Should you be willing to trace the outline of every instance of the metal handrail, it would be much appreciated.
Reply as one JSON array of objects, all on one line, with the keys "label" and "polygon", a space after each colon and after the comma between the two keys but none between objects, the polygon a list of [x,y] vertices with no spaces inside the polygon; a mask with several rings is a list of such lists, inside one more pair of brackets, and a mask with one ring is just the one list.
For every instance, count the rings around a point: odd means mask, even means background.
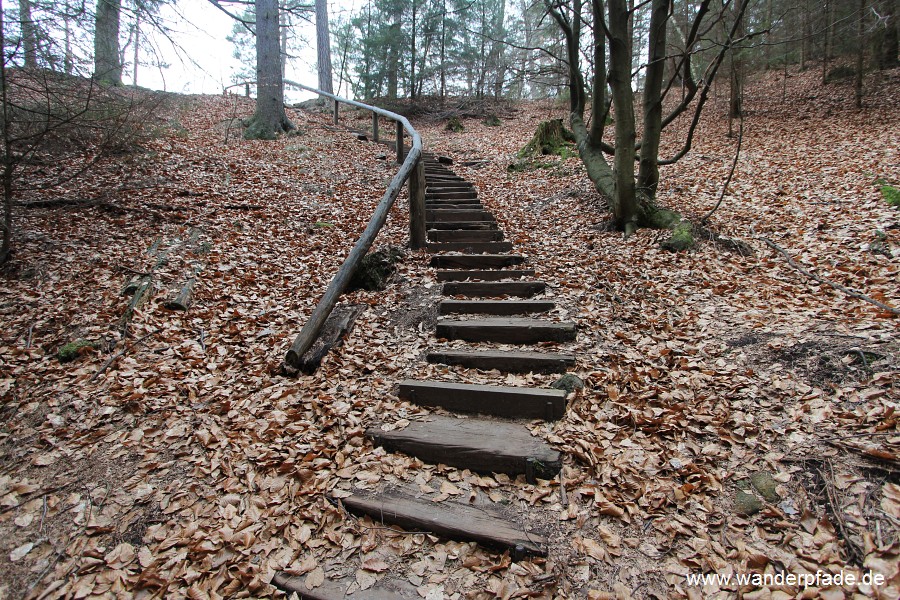
[{"label": "metal handrail", "polygon": [[[367,226],[334,277],[317,305],[293,342],[285,357],[285,364],[292,370],[298,370],[301,365],[301,358],[310,349],[362,259],[374,242],[405,182],[412,176],[416,179],[416,189],[421,188],[421,197],[413,200],[413,186],[411,182],[411,202],[418,203],[424,208],[424,182],[421,163],[422,143],[420,135],[404,116],[374,106],[340,97],[308,86],[285,80],[285,84],[300,88],[334,100],[336,116],[338,102],[368,110],[397,122],[411,135],[412,146],[376,208]],[[415,240],[417,231],[424,233],[424,211],[415,211],[420,215],[410,221],[412,246],[420,245],[424,240]],[[397,152],[399,157],[403,155],[402,131],[398,126]],[[421,224],[413,222],[421,219]]]}]

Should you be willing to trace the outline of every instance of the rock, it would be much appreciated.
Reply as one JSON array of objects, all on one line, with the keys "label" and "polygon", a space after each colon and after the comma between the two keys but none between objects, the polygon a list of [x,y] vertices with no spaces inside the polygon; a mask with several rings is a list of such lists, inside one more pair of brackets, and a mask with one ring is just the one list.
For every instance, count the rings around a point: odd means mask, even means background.
[{"label": "rock", "polygon": [[379,154],[375,156],[377,157],[374,157],[378,160],[386,160],[387,158],[386,154],[382,153]]},{"label": "rock", "polygon": [[750,516],[759,512],[763,507],[763,503],[755,496],[753,494],[738,490],[735,497],[735,512],[741,515]]},{"label": "rock", "polygon": [[567,373],[560,378],[551,385],[552,388],[560,390],[564,390],[569,394],[573,393],[576,390],[580,390],[584,389],[584,383],[580,378],[573,374]]},{"label": "rock", "polygon": [[759,471],[750,475],[750,480],[752,487],[763,496],[769,503],[777,503],[781,498],[775,489],[776,483],[771,473],[764,471]]}]

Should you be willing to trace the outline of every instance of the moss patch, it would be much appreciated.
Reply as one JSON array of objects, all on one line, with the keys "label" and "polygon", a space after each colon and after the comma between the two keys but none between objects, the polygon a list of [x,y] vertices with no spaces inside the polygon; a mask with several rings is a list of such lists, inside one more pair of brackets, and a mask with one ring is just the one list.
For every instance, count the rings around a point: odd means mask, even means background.
[{"label": "moss patch", "polygon": [[662,248],[670,251],[677,252],[684,251],[690,249],[695,245],[695,241],[693,235],[691,223],[681,220],[673,227],[671,236],[660,244]]},{"label": "moss patch", "polygon": [[500,126],[502,123],[500,119],[495,115],[490,115],[484,119],[483,122],[484,125],[493,127]]},{"label": "moss patch", "polygon": [[900,189],[890,185],[884,184],[880,189],[883,197],[889,205],[900,208]]},{"label": "moss patch", "polygon": [[80,339],[67,343],[58,350],[57,355],[58,360],[62,363],[66,363],[74,361],[78,357],[92,352],[100,346],[98,342]]}]

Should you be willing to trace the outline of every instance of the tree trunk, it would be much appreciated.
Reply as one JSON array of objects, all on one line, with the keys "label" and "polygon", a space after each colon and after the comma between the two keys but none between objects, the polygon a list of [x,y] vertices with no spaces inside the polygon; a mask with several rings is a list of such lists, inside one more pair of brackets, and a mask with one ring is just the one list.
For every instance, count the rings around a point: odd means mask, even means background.
[{"label": "tree trunk", "polygon": [[447,15],[446,6],[446,0],[442,0],[441,32],[440,49],[440,98],[444,99],[446,95],[446,20]]},{"label": "tree trunk", "polygon": [[122,67],[119,48],[119,37],[121,0],[98,0],[96,9],[94,47],[94,77],[101,82],[113,85],[122,85]]},{"label": "tree trunk", "polygon": [[133,59],[133,83],[132,85],[136,87],[138,83],[139,51],[140,47],[141,32],[140,27],[140,12],[135,15],[136,20],[135,23],[135,33]]},{"label": "tree trunk", "polygon": [[897,0],[882,0],[877,4],[880,17],[873,35],[873,61],[875,68],[881,70],[892,69],[900,66],[898,59],[898,51],[900,51],[900,41],[898,37]]},{"label": "tree trunk", "polygon": [[395,3],[394,7],[393,18],[389,31],[387,70],[387,97],[395,100],[398,96],[399,69],[400,55],[402,7],[399,3]]},{"label": "tree trunk", "polygon": [[332,72],[331,49],[329,30],[329,19],[327,9],[327,0],[315,0],[316,22],[317,58],[318,76],[318,86],[320,90],[333,94]]},{"label": "tree trunk", "polygon": [[610,62],[609,69],[609,79],[615,116],[615,148],[614,167],[616,187],[611,206],[614,219],[618,227],[625,230],[627,236],[637,228],[638,203],[635,191],[634,169],[635,155],[635,137],[634,95],[631,85],[631,40],[627,39],[629,14],[625,0],[608,0],[609,21],[608,25]]},{"label": "tree trunk", "polygon": [[26,68],[37,68],[38,64],[37,55],[37,34],[35,24],[32,17],[30,0],[19,0],[19,17],[21,29],[23,51],[24,53],[24,63]]},{"label": "tree trunk", "polygon": [[666,46],[666,35],[669,6],[669,0],[652,0],[649,33],[648,61],[643,98],[643,114],[644,128],[640,154],[640,164],[638,180],[639,191],[647,199],[652,201],[655,197],[659,179],[658,156],[662,127],[662,87],[665,68]]},{"label": "tree trunk", "polygon": [[74,60],[72,50],[72,34],[70,20],[70,13],[71,9],[70,4],[70,0],[66,0],[65,6],[64,21],[64,72],[67,74],[71,74],[74,67]]},{"label": "tree trunk", "polygon": [[281,71],[280,37],[279,32],[280,26],[278,0],[255,0],[256,12],[257,90],[256,112],[249,121],[245,134],[246,139],[274,139],[277,134],[295,128],[287,118],[284,107],[283,82]]},{"label": "tree trunk", "polygon": [[[732,134],[731,120],[742,116],[742,104],[744,77],[743,68],[742,49],[733,46],[730,53],[731,57],[729,113],[729,138]],[[740,16],[742,8],[742,3],[748,0],[736,0],[733,13]],[[740,25],[737,31],[737,38],[743,37],[744,32],[744,27]]]},{"label": "tree trunk", "polygon": [[416,69],[417,49],[416,45],[417,39],[417,4],[416,0],[411,0],[411,21],[410,58],[410,84],[409,97],[414,100],[416,96]]},{"label": "tree trunk", "polygon": [[865,31],[866,0],[859,0],[858,35],[858,41],[856,67],[855,88],[855,101],[857,109],[863,109],[863,84],[865,60],[865,46],[866,48]]}]

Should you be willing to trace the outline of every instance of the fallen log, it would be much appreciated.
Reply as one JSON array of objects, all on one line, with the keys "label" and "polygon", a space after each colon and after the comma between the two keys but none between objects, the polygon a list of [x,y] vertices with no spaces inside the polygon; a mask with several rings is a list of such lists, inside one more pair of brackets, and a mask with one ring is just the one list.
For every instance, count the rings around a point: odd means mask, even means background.
[{"label": "fallen log", "polygon": [[339,347],[345,336],[352,328],[359,315],[363,312],[365,305],[338,305],[332,312],[326,321],[320,333],[311,346],[300,358],[298,362],[291,365],[284,363],[283,368],[287,375],[294,376],[301,372],[305,374],[311,374],[318,368],[324,358],[332,348]]}]

